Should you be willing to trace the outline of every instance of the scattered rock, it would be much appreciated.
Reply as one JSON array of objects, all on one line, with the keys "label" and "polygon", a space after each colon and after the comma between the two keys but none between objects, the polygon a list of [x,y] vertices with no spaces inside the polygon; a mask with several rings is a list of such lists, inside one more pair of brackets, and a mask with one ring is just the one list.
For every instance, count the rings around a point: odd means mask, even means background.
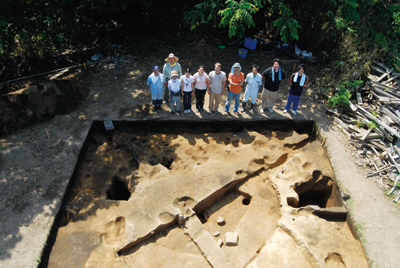
[{"label": "scattered rock", "polygon": [[179,213],[178,216],[179,220],[179,224],[182,225],[184,224],[185,220],[185,219],[182,213]]},{"label": "scattered rock", "polygon": [[217,231],[213,233],[212,236],[214,237],[218,237],[220,234],[221,233]]},{"label": "scattered rock", "polygon": [[351,198],[351,196],[347,194],[343,194],[342,197],[343,200],[347,200]]},{"label": "scattered rock", "polygon": [[224,218],[222,217],[218,217],[217,221],[218,225],[224,225],[226,223]]},{"label": "scattered rock", "polygon": [[227,232],[225,235],[225,245],[230,246],[234,246],[238,245],[238,237],[237,233],[231,232]]},{"label": "scattered rock", "polygon": [[222,239],[218,239],[217,243],[219,247],[222,247],[223,243],[223,240]]},{"label": "scattered rock", "polygon": [[357,165],[359,166],[363,166],[364,164],[364,162],[360,159],[359,158],[356,162]]}]

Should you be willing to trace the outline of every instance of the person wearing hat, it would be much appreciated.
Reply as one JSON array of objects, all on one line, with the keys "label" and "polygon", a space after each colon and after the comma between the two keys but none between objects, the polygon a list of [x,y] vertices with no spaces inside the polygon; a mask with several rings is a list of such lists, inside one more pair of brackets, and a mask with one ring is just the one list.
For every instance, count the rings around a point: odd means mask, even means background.
[{"label": "person wearing hat", "polygon": [[249,99],[251,100],[251,107],[250,111],[254,113],[254,106],[256,102],[259,89],[262,84],[262,78],[261,74],[258,73],[259,68],[255,63],[252,67],[252,72],[251,72],[247,75],[245,80],[246,84],[246,87],[242,104],[241,112],[245,111],[246,104]]},{"label": "person wearing hat", "polygon": [[270,112],[273,113],[273,106],[277,98],[277,95],[279,88],[280,83],[282,79],[285,79],[285,75],[284,71],[280,67],[280,60],[276,58],[273,61],[273,66],[268,68],[262,73],[262,77],[265,78],[263,91],[262,92],[262,101],[260,109],[260,113],[263,113],[267,105]]},{"label": "person wearing hat", "polygon": [[229,113],[230,104],[233,98],[235,98],[234,111],[235,115],[236,113],[237,115],[240,102],[240,98],[242,87],[244,83],[245,79],[244,78],[244,73],[241,72],[241,67],[239,63],[235,63],[232,67],[230,72],[228,76],[229,85],[229,89],[228,96],[225,106],[225,115],[228,115]]},{"label": "person wearing hat", "polygon": [[226,81],[226,76],[225,72],[221,71],[221,65],[218,61],[216,64],[215,62],[215,71],[212,71],[209,73],[207,85],[207,91],[210,96],[209,101],[209,110],[208,114],[210,115],[213,113],[217,114],[220,101],[225,89]]},{"label": "person wearing hat", "polygon": [[299,65],[298,68],[298,72],[291,75],[290,82],[290,89],[286,106],[283,112],[285,113],[289,110],[293,103],[292,111],[295,116],[297,113],[297,109],[299,105],[300,99],[303,89],[306,84],[308,80],[308,77],[304,74],[305,68],[303,65]]},{"label": "person wearing hat", "polygon": [[180,106],[182,91],[182,85],[180,80],[178,77],[178,72],[174,70],[171,73],[170,79],[168,82],[169,96],[170,102],[171,114],[174,114],[174,106],[176,103],[176,111],[178,115],[182,112],[180,112]]},{"label": "person wearing hat", "polygon": [[165,90],[164,101],[166,102],[168,99],[168,90],[167,83],[170,78],[172,70],[177,72],[179,77],[183,76],[182,75],[182,70],[180,65],[178,62],[179,59],[172,53],[171,52],[167,58],[165,58],[165,60],[166,62],[163,67],[163,74],[166,79],[165,86],[166,87]]},{"label": "person wearing hat", "polygon": [[156,111],[160,109],[162,104],[163,94],[163,85],[165,81],[164,75],[159,73],[159,67],[155,64],[152,69],[153,69],[153,73],[148,77],[147,81],[147,85],[151,86],[150,87],[151,95],[152,99],[152,103],[154,106],[154,111]]}]

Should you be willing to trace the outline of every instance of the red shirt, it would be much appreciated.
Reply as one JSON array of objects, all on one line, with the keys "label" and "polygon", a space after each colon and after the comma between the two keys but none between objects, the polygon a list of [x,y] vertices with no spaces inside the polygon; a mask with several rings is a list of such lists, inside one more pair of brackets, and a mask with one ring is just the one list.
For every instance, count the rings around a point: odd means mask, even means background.
[{"label": "red shirt", "polygon": [[[229,72],[228,80],[232,80],[233,82],[238,84],[245,81],[244,74],[245,73],[240,72],[238,75],[230,73]],[[229,87],[231,92],[234,93],[240,93],[241,91],[242,86],[235,85],[231,85],[230,83]]]}]

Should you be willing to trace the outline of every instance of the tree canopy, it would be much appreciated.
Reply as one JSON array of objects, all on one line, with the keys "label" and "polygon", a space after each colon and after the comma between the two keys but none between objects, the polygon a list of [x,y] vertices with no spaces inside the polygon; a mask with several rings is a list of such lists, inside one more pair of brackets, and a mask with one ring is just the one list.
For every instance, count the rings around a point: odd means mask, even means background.
[{"label": "tree canopy", "polygon": [[43,56],[53,51],[109,39],[119,34],[148,32],[161,33],[180,29],[183,24],[188,29],[195,31],[200,28],[209,26],[226,28],[229,38],[242,38],[269,27],[274,29],[279,39],[285,42],[298,42],[306,45],[309,49],[320,50],[334,47],[346,37],[351,37],[352,43],[361,52],[373,49],[377,51],[375,55],[391,58],[392,64],[399,63],[398,57],[400,36],[400,5],[398,0],[306,0],[302,1],[292,0],[209,0],[188,2],[181,0],[172,1],[136,0],[2,0],[0,12],[0,53],[4,58],[13,55],[28,55]]}]

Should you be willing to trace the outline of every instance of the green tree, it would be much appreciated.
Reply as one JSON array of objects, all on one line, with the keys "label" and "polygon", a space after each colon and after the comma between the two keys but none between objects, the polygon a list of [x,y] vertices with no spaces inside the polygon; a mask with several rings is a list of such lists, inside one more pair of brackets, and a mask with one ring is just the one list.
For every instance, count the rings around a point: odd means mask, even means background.
[{"label": "green tree", "polygon": [[238,2],[233,0],[227,0],[226,2],[227,6],[224,10],[220,10],[218,13],[222,18],[218,26],[225,27],[229,27],[229,37],[235,36],[242,37],[245,35],[245,28],[255,27],[255,24],[252,15],[258,11],[262,8],[265,1],[246,1],[242,0]]},{"label": "green tree", "polygon": [[211,22],[218,24],[219,27],[228,27],[229,31],[229,37],[244,37],[246,28],[255,27],[255,23],[253,19],[254,14],[264,7],[266,0],[206,0],[208,1],[203,1],[196,5],[194,10],[189,11],[184,17],[185,24],[192,30],[196,29],[199,25],[207,25]]},{"label": "green tree", "polygon": [[118,26],[118,16],[129,8],[133,9],[140,5],[149,8],[154,1],[136,0],[131,1],[127,0],[2,0],[0,7],[0,54],[5,55],[12,53],[14,55],[39,56],[44,55],[56,49],[66,48],[78,40],[90,36],[94,36],[98,33],[99,29],[111,29]]},{"label": "green tree", "polygon": [[298,29],[302,27],[300,25],[298,22],[294,17],[293,19],[293,13],[292,11],[287,4],[286,5],[284,1],[271,1],[272,4],[271,9],[273,11],[279,11],[280,16],[273,23],[274,26],[278,27],[279,30],[280,28],[280,35],[283,42],[288,42],[294,40],[298,40],[299,36]]}]

